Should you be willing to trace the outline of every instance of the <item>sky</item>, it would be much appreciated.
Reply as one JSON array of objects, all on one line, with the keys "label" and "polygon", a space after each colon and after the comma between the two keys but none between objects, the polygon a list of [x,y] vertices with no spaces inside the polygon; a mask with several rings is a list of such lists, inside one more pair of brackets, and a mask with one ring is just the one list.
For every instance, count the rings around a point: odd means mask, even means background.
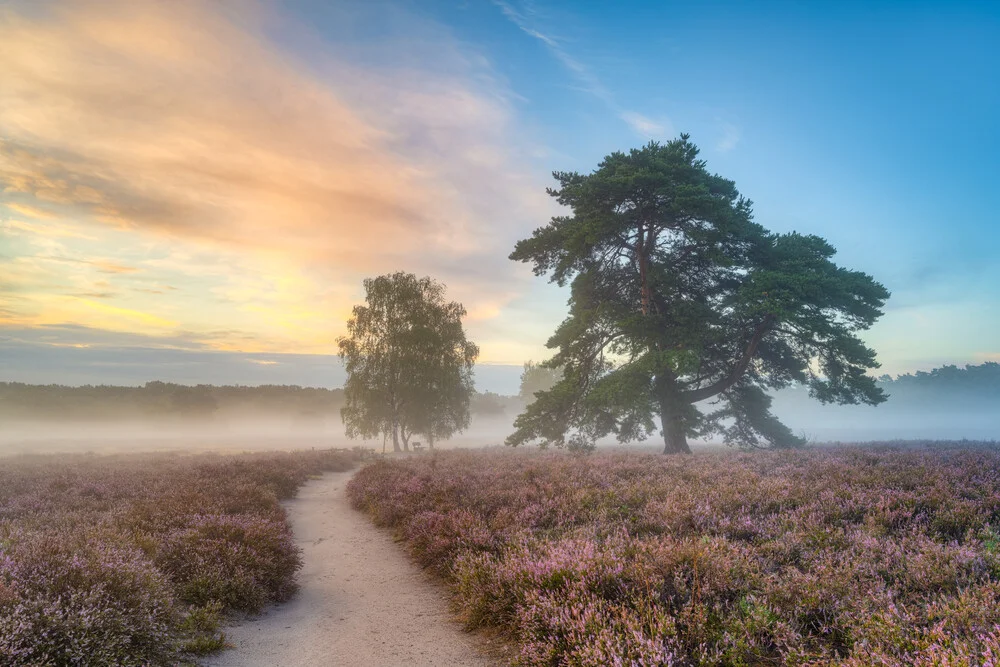
[{"label": "sky", "polygon": [[157,379],[185,382],[340,385],[335,346],[367,277],[400,270],[433,276],[467,307],[466,332],[481,347],[478,388],[515,394],[520,364],[547,357],[545,341],[566,314],[566,293],[507,258],[515,243],[561,212],[545,191],[554,170],[589,172],[609,153],[690,133],[711,170],[733,180],[754,205],[756,221],[774,231],[819,234],[838,248],[837,263],[872,275],[893,292],[884,316],[865,336],[888,374],[1000,359],[1000,233],[994,200],[1000,165],[1000,6],[993,3],[585,2],[506,0],[279,2],[14,1],[0,6],[0,381],[136,384]]}]

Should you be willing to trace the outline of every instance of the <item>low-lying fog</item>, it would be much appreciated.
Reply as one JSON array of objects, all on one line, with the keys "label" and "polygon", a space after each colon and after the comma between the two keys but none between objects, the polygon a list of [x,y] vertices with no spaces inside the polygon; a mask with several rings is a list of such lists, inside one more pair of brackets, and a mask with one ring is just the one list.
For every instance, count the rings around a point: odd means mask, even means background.
[{"label": "low-lying fog", "polygon": [[[87,420],[7,421],[0,430],[0,455],[29,453],[84,452],[102,453],[171,450],[232,452],[364,446],[382,452],[382,440],[359,441],[346,438],[339,416],[301,418],[296,416],[249,416],[202,419],[147,420],[129,419],[91,421]],[[917,411],[905,411],[888,404],[877,407],[802,405],[798,401],[779,396],[774,411],[799,435],[803,435],[811,442],[855,442],[904,439],[925,440],[1000,440],[1000,410],[961,410],[957,408]],[[500,445],[511,430],[515,414],[475,418],[470,428],[449,440],[436,443],[439,449]],[[661,445],[655,439],[641,445],[646,447]],[[613,439],[606,439],[600,445],[617,446]],[[392,441],[386,443],[386,451],[392,451]]]},{"label": "low-lying fog", "polygon": [[[7,422],[0,429],[0,455],[32,453],[82,452],[109,453],[170,450],[213,451],[225,452],[300,449],[362,446],[381,452],[383,444],[381,439],[366,441],[347,439],[339,417],[305,419],[283,416],[256,417],[248,416],[237,419],[218,418],[210,420],[187,419],[167,420],[134,420],[68,421],[48,422],[35,420]],[[512,418],[477,418],[468,430],[447,441],[435,443],[437,448],[476,447],[501,444],[509,430]],[[390,440],[386,445],[386,451],[393,451]]]},{"label": "low-lying fog", "polygon": [[[0,382],[0,454],[44,452],[114,452],[176,449],[230,451],[345,447],[362,446],[381,452],[384,442],[348,440],[339,416],[344,402],[344,390],[282,385],[182,385],[151,381],[142,386],[89,385],[77,387]],[[877,407],[822,405],[811,399],[805,386],[793,387],[776,393],[771,410],[798,435],[813,443],[900,440],[1000,440],[1000,363],[988,362],[977,366],[945,366],[931,371],[877,379],[888,400]],[[471,398],[472,427],[448,441],[435,443],[440,448],[492,446],[502,444],[524,404],[518,397],[478,392]],[[706,413],[716,409],[709,401],[698,406]],[[642,447],[662,445],[655,436]],[[616,445],[614,438],[607,438],[600,445]],[[384,448],[392,452],[391,441]]]}]

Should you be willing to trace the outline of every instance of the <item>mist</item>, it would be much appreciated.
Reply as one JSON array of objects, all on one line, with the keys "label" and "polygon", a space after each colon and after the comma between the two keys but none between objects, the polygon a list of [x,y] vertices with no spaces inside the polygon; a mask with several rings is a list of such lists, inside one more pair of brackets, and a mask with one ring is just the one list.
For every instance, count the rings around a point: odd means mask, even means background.
[{"label": "mist", "polygon": [[[24,454],[75,453],[91,452],[97,454],[167,451],[234,453],[248,451],[291,451],[295,450],[363,447],[379,452],[383,450],[383,440],[350,439],[345,435],[343,425],[338,415],[308,418],[274,414],[210,419],[180,418],[168,421],[148,418],[131,418],[48,422],[36,419],[7,422],[0,431],[0,456]],[[475,418],[468,429],[450,439],[436,442],[435,449],[448,449],[500,445],[510,431],[513,418],[484,416]],[[392,452],[391,440],[385,450]]]},{"label": "mist", "polygon": [[[92,452],[96,454],[165,451],[234,453],[248,451],[291,450],[363,447],[377,452],[392,451],[392,442],[348,438],[338,413],[311,415],[254,412],[250,407],[205,417],[178,416],[169,418],[122,414],[114,418],[7,419],[0,431],[0,455]],[[788,390],[775,395],[774,411],[792,430],[812,444],[839,442],[851,443],[894,440],[1000,440],[1000,412],[988,405],[941,405],[931,408],[890,400],[878,407],[822,405],[808,398],[802,390]],[[501,446],[519,413],[513,405],[500,414],[473,414],[469,428],[449,439],[435,442],[436,450]],[[629,447],[660,449],[663,443],[655,436],[647,441],[621,445],[611,436],[597,442],[600,448]],[[692,441],[694,447],[722,444],[711,440]]]},{"label": "mist", "polygon": [[[283,385],[238,386],[188,385],[150,382],[140,387],[36,385],[0,382],[0,455],[31,453],[83,452],[110,453],[171,450],[228,452],[362,447],[379,452],[392,450],[391,441],[348,439],[339,412],[344,403],[344,390]],[[812,399],[804,385],[776,392],[772,407],[774,414],[809,443],[885,441],[890,440],[1000,440],[1000,364],[989,362],[976,366],[946,366],[927,372],[880,378],[878,384],[888,399],[880,405],[824,405]],[[485,392],[472,396],[470,426],[451,438],[434,443],[437,449],[501,446],[525,404],[517,397]],[[661,444],[656,436],[634,445],[646,448]],[[598,441],[599,446],[620,446],[612,436]],[[712,409],[710,401],[698,406],[704,413]],[[698,444],[721,444],[709,439]]]},{"label": "mist", "polygon": [[805,391],[778,392],[775,397],[773,407],[775,414],[798,435],[803,436],[810,442],[853,442],[899,440],[1000,440],[1000,406],[982,401],[961,405],[945,403],[934,405],[923,405],[903,400],[893,400],[891,395],[887,402],[878,406],[857,406],[823,405],[804,396]]},{"label": "mist", "polygon": [[[379,452],[392,449],[391,441],[347,438],[339,412],[343,404],[343,390],[266,385],[254,387],[197,385],[191,386],[152,382],[140,387],[35,385],[0,382],[0,455],[59,453],[110,453],[170,451],[235,453],[247,451],[319,449],[361,447]],[[520,405],[515,399],[489,394],[477,394],[470,426],[452,438],[436,442],[434,447],[442,449],[499,445],[510,431]],[[411,445],[423,439],[417,434],[411,440]]]}]

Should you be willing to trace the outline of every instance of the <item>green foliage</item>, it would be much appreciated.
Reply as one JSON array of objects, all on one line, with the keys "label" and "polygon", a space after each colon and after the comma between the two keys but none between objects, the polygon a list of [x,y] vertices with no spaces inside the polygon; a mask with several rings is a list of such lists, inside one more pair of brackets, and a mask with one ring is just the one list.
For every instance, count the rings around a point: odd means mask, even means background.
[{"label": "green foliage", "polygon": [[293,545],[290,534],[282,529],[284,522],[228,515],[204,515],[196,518],[182,528],[170,532],[162,538],[154,560],[159,569],[169,575],[177,589],[178,598],[183,602],[201,607],[217,601],[227,608],[258,613],[268,601],[287,601],[296,590],[294,575],[301,566],[301,557]]},{"label": "green foliage", "polygon": [[485,417],[498,417],[506,414],[507,408],[516,402],[514,398],[487,391],[482,393],[475,393],[472,397],[470,406],[470,410],[473,415]]},{"label": "green foliage", "polygon": [[183,652],[198,656],[202,656],[212,654],[223,650],[232,646],[228,642],[224,633],[219,632],[214,634],[199,634],[188,640],[183,645]]},{"label": "green foliage", "polygon": [[952,365],[947,365],[927,371],[918,371],[913,374],[899,375],[894,379],[887,375],[879,378],[879,382],[889,394],[915,399],[928,398],[936,403],[945,400],[956,400],[964,403],[971,399],[993,401],[1000,399],[1000,362],[986,362],[979,365],[967,365],[962,368]]},{"label": "green foliage", "polygon": [[[686,134],[678,140],[609,155],[591,175],[555,172],[559,187],[548,192],[572,213],[557,217],[517,245],[510,259],[533,263],[535,273],[572,288],[568,316],[546,344],[556,352],[543,366],[563,369],[562,379],[538,397],[519,418],[508,444],[519,445],[535,439],[560,445],[589,442],[612,433],[622,442],[648,437],[655,429],[654,417],[659,416],[668,451],[688,451],[686,436],[720,434],[727,442],[745,447],[802,444],[771,413],[767,392],[798,382],[809,385],[811,395],[822,402],[878,404],[885,397],[867,371],[878,366],[874,353],[855,334],[876,322],[889,292],[866,274],[841,268],[830,261],[836,250],[819,236],[771,233],[753,220],[751,202],[739,194],[733,182],[710,173]],[[711,399],[716,409],[705,415],[695,404]]]},{"label": "green foliage", "polygon": [[231,647],[224,633],[220,631],[222,603],[217,600],[200,607],[191,607],[180,624],[180,632],[187,637],[182,644],[182,651],[186,653],[201,656],[217,652]]},{"label": "green foliage", "polygon": [[561,378],[562,374],[560,370],[529,361],[524,364],[520,382],[519,398],[526,404],[534,401],[536,392],[549,391]]},{"label": "green foliage", "polygon": [[342,413],[348,437],[391,437],[396,451],[401,440],[405,449],[412,434],[421,434],[430,439],[447,438],[469,426],[470,398],[473,394],[473,365],[479,351],[477,346],[466,339],[460,319],[467,313],[461,303],[444,301],[444,286],[427,277],[419,279],[412,274],[396,273],[365,280],[366,305],[355,306],[352,317],[348,322],[348,336],[337,339],[348,376],[345,386],[346,403]]}]

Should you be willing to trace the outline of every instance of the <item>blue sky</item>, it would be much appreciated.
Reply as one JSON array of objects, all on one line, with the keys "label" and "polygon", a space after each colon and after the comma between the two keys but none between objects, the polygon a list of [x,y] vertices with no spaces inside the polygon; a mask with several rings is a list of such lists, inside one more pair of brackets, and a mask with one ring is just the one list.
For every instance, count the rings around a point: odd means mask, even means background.
[{"label": "blue sky", "polygon": [[[1000,6],[968,3],[704,3],[471,2],[193,3],[188,5],[13,3],[0,17],[12,84],[0,92],[0,179],[0,263],[7,278],[0,294],[0,375],[25,380],[55,349],[77,378],[145,381],[162,375],[161,354],[130,356],[128,375],[97,361],[120,347],[243,360],[258,371],[315,384],[308,356],[330,354],[365,276],[402,268],[437,276],[470,310],[469,330],[490,365],[515,364],[545,355],[542,343],[564,314],[565,295],[506,260],[513,243],[556,212],[544,194],[552,170],[591,171],[605,154],[689,132],[713,170],[731,179],[755,204],[757,221],[774,230],[821,234],[835,244],[840,264],[872,274],[893,292],[884,318],[866,335],[888,373],[1000,359],[1000,269],[993,259],[1000,240],[993,198],[1000,161]],[[287,360],[260,366],[251,357],[263,353]],[[219,369],[217,382],[243,376]]]}]

